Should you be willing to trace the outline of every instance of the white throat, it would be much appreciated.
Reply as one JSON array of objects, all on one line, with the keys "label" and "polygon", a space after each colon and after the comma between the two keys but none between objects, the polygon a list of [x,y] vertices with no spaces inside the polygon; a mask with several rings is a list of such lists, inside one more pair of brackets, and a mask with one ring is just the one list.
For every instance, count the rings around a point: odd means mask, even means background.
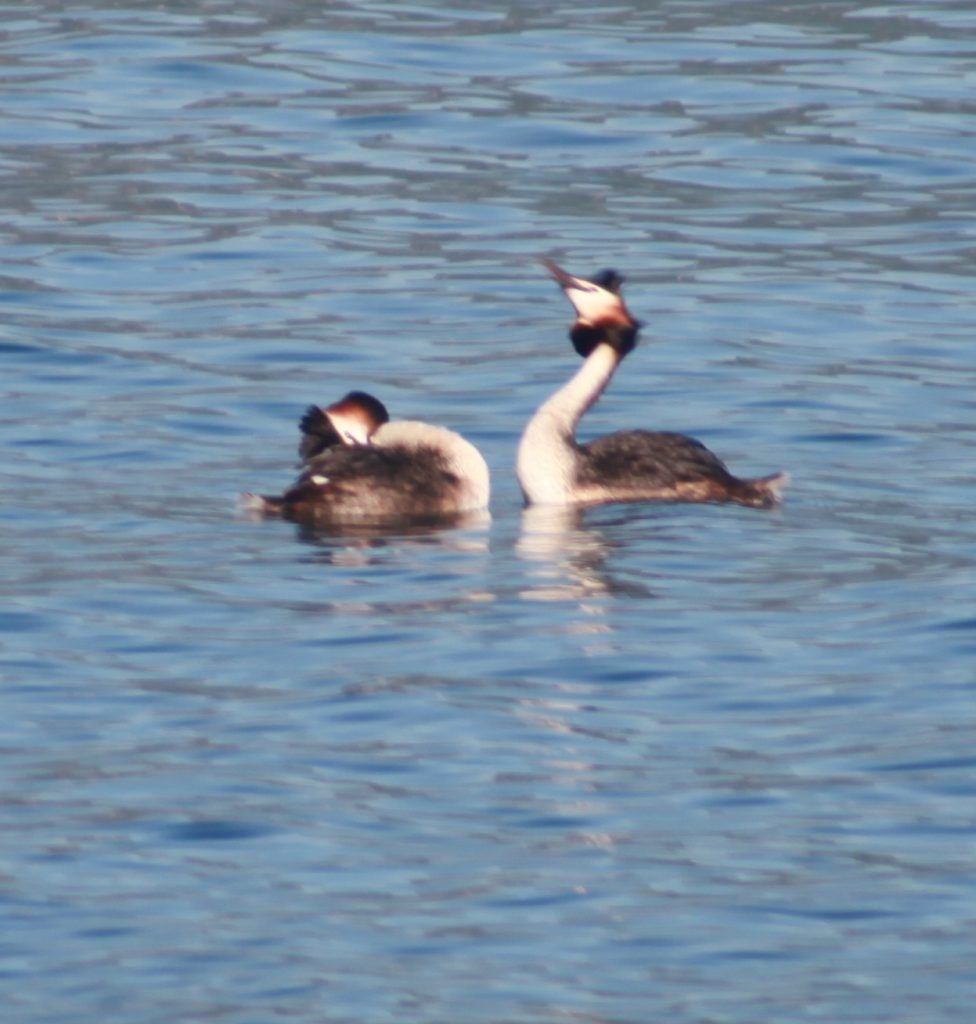
[{"label": "white throat", "polygon": [[567,504],[573,502],[575,473],[579,457],[575,443],[575,430],[582,416],[594,404],[608,384],[622,357],[609,345],[600,342],[594,349],[574,376],[539,408],[526,427],[520,442],[517,458],[517,475],[527,504]]},{"label": "white throat", "polygon": [[370,441],[371,425],[358,416],[345,414],[339,411],[326,411],[325,414],[336,431],[344,444],[359,445],[368,445]]}]

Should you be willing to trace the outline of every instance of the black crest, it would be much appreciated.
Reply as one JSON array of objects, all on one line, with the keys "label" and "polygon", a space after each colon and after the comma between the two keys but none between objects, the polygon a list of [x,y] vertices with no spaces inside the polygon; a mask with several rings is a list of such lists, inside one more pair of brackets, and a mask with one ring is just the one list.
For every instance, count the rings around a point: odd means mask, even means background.
[{"label": "black crest", "polygon": [[300,428],[303,435],[299,445],[299,454],[303,461],[309,460],[332,446],[341,444],[342,440],[326,414],[317,406],[313,405],[308,408],[300,421]]},{"label": "black crest", "polygon": [[621,288],[625,280],[625,278],[613,269],[608,268],[601,271],[589,280],[595,284],[602,288],[615,294],[619,294]]},{"label": "black crest", "polygon": [[362,391],[351,391],[344,396],[337,405],[348,403],[355,404],[364,410],[372,421],[379,425],[389,422],[390,418],[385,405],[379,400],[370,394]]}]

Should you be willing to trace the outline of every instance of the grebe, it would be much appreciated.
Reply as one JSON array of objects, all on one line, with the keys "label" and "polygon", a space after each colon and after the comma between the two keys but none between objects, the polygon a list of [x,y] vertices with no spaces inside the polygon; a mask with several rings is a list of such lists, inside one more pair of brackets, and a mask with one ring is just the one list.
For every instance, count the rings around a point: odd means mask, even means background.
[{"label": "grebe", "polygon": [[352,391],[325,410],[315,405],[309,406],[299,423],[302,436],[298,449],[302,464],[307,463],[330,447],[341,444],[368,444],[371,436],[380,426],[389,422],[389,414],[384,404],[366,392]]},{"label": "grebe", "polygon": [[302,439],[298,450],[306,466],[296,482],[281,496],[242,495],[246,510],[319,526],[350,521],[381,522],[440,518],[487,508],[490,493],[489,472],[482,455],[470,442],[445,428],[414,421],[391,421],[383,404],[365,392],[351,392],[326,409],[311,406],[301,420]]},{"label": "grebe", "polygon": [[604,270],[592,281],[571,276],[550,260],[541,260],[567,295],[577,314],[569,335],[578,354],[585,358],[580,370],[539,408],[525,429],[518,450],[517,473],[527,504],[593,505],[611,502],[652,500],[694,502],[730,502],[767,509],[776,505],[788,477],[780,473],[756,479],[740,479],[730,474],[721,460],[695,439],[677,433],[639,430],[620,431],[581,445],[575,440],[575,430],[583,415],[600,397],[623,358],[635,347],[640,324],[628,311],[619,290],[624,279],[612,270]]}]

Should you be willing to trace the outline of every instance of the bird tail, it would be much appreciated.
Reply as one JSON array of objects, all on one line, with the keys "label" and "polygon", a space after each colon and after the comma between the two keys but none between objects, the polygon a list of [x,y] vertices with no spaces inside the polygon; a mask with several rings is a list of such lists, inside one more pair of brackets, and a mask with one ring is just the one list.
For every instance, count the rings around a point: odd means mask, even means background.
[{"label": "bird tail", "polygon": [[243,514],[256,518],[280,516],[282,508],[282,499],[269,496],[263,496],[248,492],[244,492],[239,495],[238,506]]},{"label": "bird tail", "polygon": [[790,481],[789,473],[780,472],[766,476],[741,481],[741,486],[734,500],[743,505],[767,509],[777,507],[783,501],[783,491]]}]

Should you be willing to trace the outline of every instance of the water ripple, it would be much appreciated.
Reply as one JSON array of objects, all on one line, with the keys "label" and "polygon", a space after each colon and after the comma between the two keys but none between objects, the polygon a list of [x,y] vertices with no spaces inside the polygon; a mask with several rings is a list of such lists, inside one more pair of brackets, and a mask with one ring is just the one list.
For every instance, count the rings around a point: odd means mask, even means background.
[{"label": "water ripple", "polygon": [[[239,3],[77,8],[37,2],[3,5],[0,173],[3,177],[0,569],[6,585],[0,641],[5,1006],[17,1021],[322,1020],[547,1021],[966,1020],[970,1014],[974,607],[972,273],[971,14],[963,4],[634,4],[604,6]],[[611,264],[622,270],[644,340],[583,426],[584,437],[632,425],[690,432],[746,473],[788,469],[795,481],[782,511],[633,505],[566,515],[522,508],[511,462],[525,418],[573,369],[562,300],[534,263],[546,253],[583,272]],[[238,492],[279,488],[293,477],[297,416],[355,386],[377,392],[395,413],[459,428],[483,449],[495,475],[492,518],[443,530],[310,531],[238,515]]]}]

